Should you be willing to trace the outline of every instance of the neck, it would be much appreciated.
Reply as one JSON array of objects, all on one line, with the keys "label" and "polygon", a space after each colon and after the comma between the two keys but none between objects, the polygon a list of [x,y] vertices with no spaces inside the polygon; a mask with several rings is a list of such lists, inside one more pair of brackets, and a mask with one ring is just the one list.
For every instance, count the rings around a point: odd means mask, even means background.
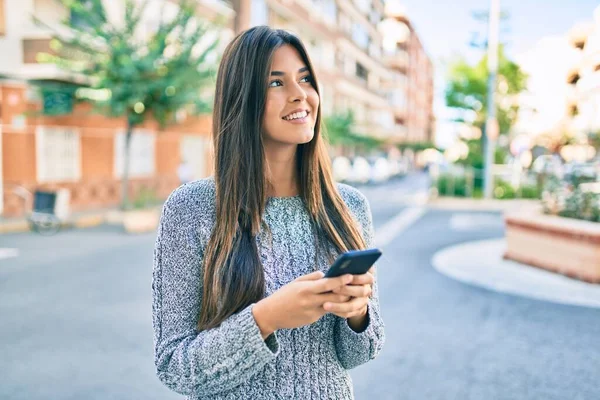
[{"label": "neck", "polygon": [[287,197],[299,195],[299,189],[296,165],[296,154],[297,146],[287,146],[283,148],[265,148],[265,154],[268,170],[268,179],[272,185],[268,196],[275,197]]}]

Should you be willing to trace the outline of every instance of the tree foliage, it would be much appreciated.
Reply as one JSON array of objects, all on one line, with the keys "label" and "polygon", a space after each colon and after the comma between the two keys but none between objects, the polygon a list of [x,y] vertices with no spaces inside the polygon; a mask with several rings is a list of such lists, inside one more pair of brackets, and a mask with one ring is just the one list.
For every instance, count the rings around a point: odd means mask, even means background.
[{"label": "tree foliage", "polygon": [[[487,54],[477,64],[471,65],[463,59],[456,60],[449,68],[449,82],[445,93],[446,103],[448,107],[459,109],[464,111],[471,112],[474,116],[472,123],[480,128],[484,127],[487,116],[488,97],[487,86],[489,74],[487,66]],[[506,57],[503,46],[500,46],[499,52],[496,94],[497,105],[496,113],[501,133],[508,133],[511,127],[516,121],[519,106],[515,100],[516,96],[526,88],[527,77],[517,64]]]},{"label": "tree foliage", "polygon": [[[217,35],[213,33],[216,26],[196,17],[193,1],[180,1],[177,13],[171,18],[164,18],[165,13],[161,12],[159,23],[154,31],[148,32],[148,0],[140,4],[134,0],[126,0],[124,4],[124,17],[122,21],[114,21],[109,18],[102,0],[60,0],[68,11],[68,17],[56,32],[52,44],[53,54],[40,54],[40,61],[53,63],[69,74],[72,80],[81,83],[87,90],[77,90],[78,95],[94,104],[97,111],[109,117],[122,117],[126,118],[125,172],[123,178],[122,206],[127,206],[127,180],[129,161],[129,146],[133,128],[151,118],[157,121],[161,127],[174,122],[176,113],[184,108],[191,113],[210,111],[211,100],[201,95],[202,90],[212,86],[216,63]],[[52,90],[52,84],[47,84],[45,90]]]},{"label": "tree foliage", "polygon": [[348,111],[346,112],[333,114],[324,118],[325,135],[331,145],[338,146],[355,146],[362,147],[368,150],[374,149],[382,146],[383,142],[377,138],[361,135],[356,132],[355,127],[354,115],[352,111]]}]

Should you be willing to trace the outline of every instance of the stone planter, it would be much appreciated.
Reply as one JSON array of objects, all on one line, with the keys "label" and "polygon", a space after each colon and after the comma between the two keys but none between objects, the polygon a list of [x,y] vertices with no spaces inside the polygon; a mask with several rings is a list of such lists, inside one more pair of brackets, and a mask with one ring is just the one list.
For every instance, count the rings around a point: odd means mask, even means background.
[{"label": "stone planter", "polygon": [[506,249],[504,258],[562,274],[591,283],[600,283],[600,223],[579,220],[530,212],[517,212],[505,214],[506,232]]},{"label": "stone planter", "polygon": [[154,209],[150,209],[132,210],[123,212],[122,219],[124,228],[127,233],[144,233],[156,231],[160,217],[160,210]]}]

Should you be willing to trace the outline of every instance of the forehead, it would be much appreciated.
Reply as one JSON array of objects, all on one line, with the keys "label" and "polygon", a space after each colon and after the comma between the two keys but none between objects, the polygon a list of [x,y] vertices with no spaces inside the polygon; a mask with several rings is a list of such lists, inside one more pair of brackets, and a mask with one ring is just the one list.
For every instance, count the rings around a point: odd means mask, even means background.
[{"label": "forehead", "polygon": [[299,53],[295,48],[289,45],[284,45],[275,50],[271,66],[271,70],[294,72],[298,71],[301,68],[306,67],[306,65]]}]

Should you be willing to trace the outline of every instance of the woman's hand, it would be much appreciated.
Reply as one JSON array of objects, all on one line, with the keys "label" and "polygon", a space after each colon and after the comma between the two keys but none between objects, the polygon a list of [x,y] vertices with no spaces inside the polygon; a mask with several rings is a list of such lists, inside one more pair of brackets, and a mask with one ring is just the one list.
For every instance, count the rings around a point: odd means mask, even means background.
[{"label": "woman's hand", "polygon": [[345,296],[350,297],[350,300],[343,302],[330,302],[323,304],[326,311],[343,318],[352,319],[349,323],[352,325],[358,325],[365,320],[369,300],[372,293],[372,287],[374,283],[374,270],[372,267],[367,273],[360,275],[354,275],[352,281],[347,285],[333,289],[333,293]]},{"label": "woman's hand", "polygon": [[255,304],[253,308],[253,315],[264,339],[278,329],[294,328],[310,324],[317,321],[328,312],[322,307],[326,303],[343,304],[349,301],[349,295],[334,292],[353,281],[353,276],[345,275],[339,277],[322,279],[324,275],[320,270],[310,274],[302,276],[282,287],[271,295]]}]

